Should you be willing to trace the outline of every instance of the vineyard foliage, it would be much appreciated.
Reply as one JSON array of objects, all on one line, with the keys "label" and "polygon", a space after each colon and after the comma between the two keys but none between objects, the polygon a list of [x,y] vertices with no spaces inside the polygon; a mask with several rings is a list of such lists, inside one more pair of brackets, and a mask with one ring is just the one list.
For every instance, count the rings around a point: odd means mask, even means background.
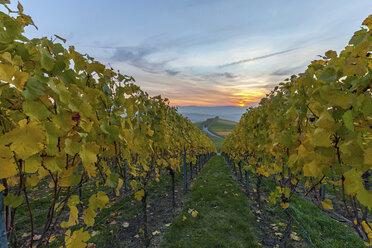
[{"label": "vineyard foliage", "polygon": [[[348,45],[338,54],[334,51],[327,51],[320,59],[312,61],[304,72],[293,76],[281,83],[262,99],[257,107],[249,108],[243,116],[235,129],[224,141],[222,152],[237,163],[242,163],[245,170],[268,177],[273,177],[280,185],[270,194],[270,199],[275,203],[279,197],[282,208],[288,208],[290,197],[296,189],[298,185],[303,183],[308,188],[313,189],[322,184],[329,184],[340,188],[342,193],[342,201],[346,204],[353,204],[350,209],[346,208],[355,228],[368,244],[368,240],[372,244],[372,235],[371,224],[364,216],[363,206],[371,210],[372,206],[372,192],[368,185],[368,178],[371,174],[372,164],[372,54],[372,15],[363,22],[362,29],[354,33]],[[321,202],[322,207],[329,210],[333,208],[331,199],[326,199]]]},{"label": "vineyard foliage", "polygon": [[[139,201],[146,194],[146,183],[150,180],[158,180],[163,171],[171,170],[178,171],[185,150],[188,162],[196,163],[196,156],[216,151],[214,146],[208,138],[187,119],[180,115],[174,107],[170,107],[167,99],[163,99],[159,96],[151,97],[134,84],[134,78],[119,73],[98,62],[88,55],[79,54],[73,46],[66,48],[62,43],[66,41],[57,35],[54,41],[46,38],[36,39],[28,39],[23,34],[25,26],[34,25],[30,16],[24,14],[23,8],[19,3],[17,11],[11,11],[7,5],[10,1],[0,1],[9,10],[8,14],[0,11],[0,190],[4,195],[4,203],[6,207],[8,239],[12,237],[15,228],[16,210],[22,204],[27,204],[29,210],[31,241],[36,231],[33,226],[33,199],[30,195],[30,190],[38,187],[46,181],[53,192],[53,197],[39,243],[47,243],[60,222],[60,229],[66,227],[65,247],[84,247],[90,236],[86,228],[94,226],[97,210],[102,209],[110,201],[109,195],[102,191],[97,190],[92,193],[82,215],[83,222],[78,218],[79,214],[78,205],[82,203],[78,193],[86,184],[110,187],[119,195],[124,180],[131,178],[130,185]],[[70,217],[59,222],[66,210]]]}]

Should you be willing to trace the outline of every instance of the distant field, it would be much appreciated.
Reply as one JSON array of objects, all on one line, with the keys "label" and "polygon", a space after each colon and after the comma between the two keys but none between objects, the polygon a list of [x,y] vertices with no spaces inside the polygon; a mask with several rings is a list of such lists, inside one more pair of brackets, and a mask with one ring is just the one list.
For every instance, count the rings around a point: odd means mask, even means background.
[{"label": "distant field", "polygon": [[[225,137],[234,129],[237,123],[233,121],[232,121],[220,119],[212,121],[208,129],[212,132],[220,136]],[[203,124],[207,121],[203,121],[201,122],[196,122],[194,123],[198,128],[202,130]]]},{"label": "distant field", "polygon": [[[218,135],[224,138],[234,129],[237,123],[232,121],[220,119],[216,120],[210,121],[209,131]],[[205,132],[205,133],[214,143],[218,152],[220,152],[221,148],[222,148],[223,140],[222,138],[214,137]],[[207,121],[203,121],[199,122],[194,123],[198,128],[202,130],[203,128],[203,124],[207,123],[205,122]]]},{"label": "distant field", "polygon": [[234,129],[237,123],[236,122],[220,119],[217,120],[212,122],[212,123],[209,128],[210,131],[220,136],[225,137]]}]

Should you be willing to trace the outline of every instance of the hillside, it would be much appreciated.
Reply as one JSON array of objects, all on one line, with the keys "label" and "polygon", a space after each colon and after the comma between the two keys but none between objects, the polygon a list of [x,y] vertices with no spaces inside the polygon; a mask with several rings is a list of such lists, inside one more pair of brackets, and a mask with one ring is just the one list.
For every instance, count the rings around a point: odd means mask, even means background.
[{"label": "hillside", "polygon": [[[214,117],[216,118],[211,118],[206,120],[194,123],[199,130],[203,130],[207,137],[211,139],[216,147],[217,151],[220,152],[221,150],[224,138],[234,129],[237,123],[232,121],[221,119],[218,117]],[[207,128],[208,131],[212,133],[211,134],[207,132],[205,128]],[[215,135],[217,136],[212,136],[212,134],[216,134]]]},{"label": "hillside", "polygon": [[208,127],[209,131],[210,131],[215,134],[224,138],[234,129],[237,123],[237,122],[227,120],[216,117],[217,118],[211,118],[204,121],[198,122],[195,123],[195,124],[198,128],[202,130],[203,129],[203,125]]},{"label": "hillside", "polygon": [[214,107],[206,106],[177,106],[178,110],[178,112],[184,116],[189,118],[192,122],[203,122],[204,120],[218,116],[222,119],[237,122],[240,120],[242,114],[246,111],[247,107],[231,106],[212,106]]}]

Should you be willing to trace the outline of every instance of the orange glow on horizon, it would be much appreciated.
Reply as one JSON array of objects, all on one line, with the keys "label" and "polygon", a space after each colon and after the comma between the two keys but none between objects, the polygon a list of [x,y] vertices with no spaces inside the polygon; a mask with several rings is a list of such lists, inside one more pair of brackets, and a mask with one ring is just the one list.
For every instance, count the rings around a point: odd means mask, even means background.
[{"label": "orange glow on horizon", "polygon": [[246,107],[257,104],[267,93],[267,89],[253,88],[237,87],[232,88],[219,88],[220,94],[214,94],[208,95],[208,94],[204,97],[196,96],[192,94],[188,95],[186,91],[181,97],[180,95],[172,97],[171,95],[169,98],[171,106],[233,106]]},{"label": "orange glow on horizon", "polygon": [[257,99],[253,99],[247,100],[243,99],[239,100],[231,99],[228,101],[220,101],[216,100],[212,102],[206,101],[197,101],[182,99],[170,99],[170,106],[211,106],[209,107],[218,106],[232,106],[247,107],[256,104],[260,101],[261,98],[255,98]]}]

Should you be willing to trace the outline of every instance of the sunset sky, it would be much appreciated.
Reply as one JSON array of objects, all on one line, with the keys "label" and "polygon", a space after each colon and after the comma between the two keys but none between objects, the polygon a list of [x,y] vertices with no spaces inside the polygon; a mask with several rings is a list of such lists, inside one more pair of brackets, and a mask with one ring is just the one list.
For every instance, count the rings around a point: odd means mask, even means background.
[{"label": "sunset sky", "polygon": [[170,99],[172,105],[233,105],[248,106],[256,103],[275,85],[290,75],[302,72],[310,62],[329,49],[340,51],[347,43],[353,33],[359,29],[362,22],[372,11],[372,0],[333,0],[323,1],[273,0],[269,1],[259,0],[156,0],[120,0],[101,1],[95,0],[65,0],[61,1],[41,0],[22,0],[25,13],[31,15],[39,30],[30,27],[26,29],[26,36],[31,38],[35,37],[59,35],[68,40],[67,45],[74,45],[79,52],[89,54],[101,62],[134,77],[142,89],[153,95],[161,95]]}]

